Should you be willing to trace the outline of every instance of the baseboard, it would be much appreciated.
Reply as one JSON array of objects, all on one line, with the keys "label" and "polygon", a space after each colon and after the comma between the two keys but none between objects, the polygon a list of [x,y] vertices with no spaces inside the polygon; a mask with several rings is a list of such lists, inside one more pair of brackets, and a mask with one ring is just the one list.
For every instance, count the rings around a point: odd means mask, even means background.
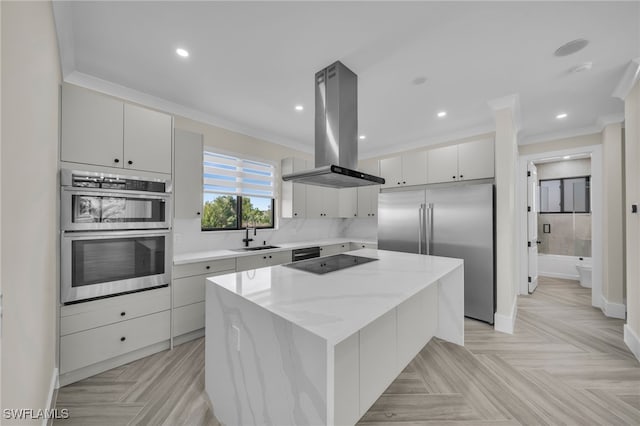
[{"label": "baseboard", "polygon": [[626,317],[626,307],[624,304],[616,303],[609,302],[603,295],[602,298],[601,309],[605,316],[612,318],[625,319]]},{"label": "baseboard", "polygon": [[634,355],[639,362],[640,360],[640,339],[628,325],[629,324],[625,324],[623,328],[624,334],[624,341]]},{"label": "baseboard", "polygon": [[579,275],[564,274],[560,273],[546,272],[542,272],[538,271],[538,276],[542,276],[551,278],[555,278],[572,280],[579,281]]},{"label": "baseboard", "polygon": [[517,295],[513,300],[509,316],[505,315],[496,313],[494,315],[494,329],[497,331],[509,334],[513,334],[514,330],[515,323],[517,315]]},{"label": "baseboard", "polygon": [[[57,367],[53,369],[51,378],[50,385],[47,397],[46,406],[47,409],[51,409],[55,408],[55,399],[54,397],[59,386],[59,370]],[[47,418],[47,416],[44,416],[42,423],[43,426],[47,426],[52,420]]]},{"label": "baseboard", "polygon": [[174,346],[176,346],[187,342],[199,338],[203,337],[205,334],[205,329],[203,328],[198,330],[197,330],[175,337],[174,336],[173,342]]}]

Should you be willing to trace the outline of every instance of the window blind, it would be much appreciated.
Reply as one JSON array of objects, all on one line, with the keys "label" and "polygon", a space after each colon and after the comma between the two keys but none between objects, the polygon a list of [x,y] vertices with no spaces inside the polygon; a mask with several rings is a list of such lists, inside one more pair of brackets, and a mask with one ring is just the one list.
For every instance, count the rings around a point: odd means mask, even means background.
[{"label": "window blind", "polygon": [[274,198],[275,171],[274,166],[269,164],[235,157],[204,150],[203,161],[203,189],[205,193],[225,194],[245,196],[254,196]]}]

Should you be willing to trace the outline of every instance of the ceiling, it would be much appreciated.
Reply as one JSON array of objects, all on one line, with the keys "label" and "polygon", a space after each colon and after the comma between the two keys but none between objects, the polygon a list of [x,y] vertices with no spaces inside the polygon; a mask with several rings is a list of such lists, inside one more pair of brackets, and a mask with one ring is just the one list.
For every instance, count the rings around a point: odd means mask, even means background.
[{"label": "ceiling", "polygon": [[[600,131],[604,122],[622,119],[624,102],[611,96],[631,60],[640,56],[640,2],[307,2],[166,2],[54,1],[54,8],[64,80],[98,89],[108,87],[116,95],[281,144],[312,152],[314,129],[314,73],[339,59],[359,76],[359,131],[367,137],[358,143],[362,158],[494,131],[494,117],[487,102],[514,94],[519,96],[521,121],[520,144]],[[566,57],[554,57],[554,51],[565,43],[581,37],[589,41],[587,48]],[[590,71],[570,74],[569,69],[586,61],[594,63]],[[178,46],[187,49],[191,56],[182,59],[174,53]],[[435,116],[441,110],[448,111],[445,119]],[[564,120],[555,119],[562,111],[568,115]],[[297,104],[305,106],[301,113],[293,108]],[[415,84],[416,79],[427,79],[423,84]]]}]

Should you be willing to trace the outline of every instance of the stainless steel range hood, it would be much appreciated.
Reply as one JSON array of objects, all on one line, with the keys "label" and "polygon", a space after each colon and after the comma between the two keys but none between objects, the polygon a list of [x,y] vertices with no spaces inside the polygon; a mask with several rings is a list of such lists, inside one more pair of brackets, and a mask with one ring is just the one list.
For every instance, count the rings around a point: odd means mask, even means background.
[{"label": "stainless steel range hood", "polygon": [[358,158],[357,151],[358,137],[357,114],[357,75],[338,61],[315,74],[315,169],[288,174],[281,177],[284,181],[336,188],[344,188],[384,184],[385,179],[355,170]]}]

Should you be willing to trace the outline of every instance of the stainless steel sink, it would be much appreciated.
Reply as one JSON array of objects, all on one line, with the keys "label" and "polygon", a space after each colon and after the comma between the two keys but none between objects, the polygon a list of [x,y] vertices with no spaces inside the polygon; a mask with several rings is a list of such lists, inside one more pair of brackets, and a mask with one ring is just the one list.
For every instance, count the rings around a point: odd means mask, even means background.
[{"label": "stainless steel sink", "polygon": [[238,249],[234,249],[233,251],[241,252],[246,251],[257,251],[262,250],[279,248],[279,246],[268,245],[264,245],[262,246],[250,247],[246,247]]}]

